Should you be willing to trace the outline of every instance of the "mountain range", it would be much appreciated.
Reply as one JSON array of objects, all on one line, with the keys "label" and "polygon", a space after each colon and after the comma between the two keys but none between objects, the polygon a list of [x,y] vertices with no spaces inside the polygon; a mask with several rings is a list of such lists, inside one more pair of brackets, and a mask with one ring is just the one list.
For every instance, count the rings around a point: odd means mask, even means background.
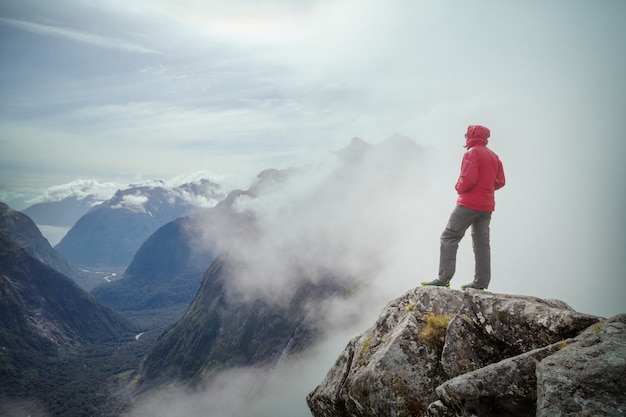
[{"label": "mountain range", "polygon": [[189,183],[173,188],[162,186],[139,186],[117,191],[112,198],[94,207],[86,214],[82,216],[54,248],[61,253],[73,263],[86,268],[96,268],[104,266],[126,267],[131,261],[135,253],[146,239],[161,226],[174,219],[201,210],[203,206],[214,205],[224,197],[219,185],[208,180],[202,180],[196,183]]},{"label": "mountain range", "polygon": [[420,167],[422,149],[408,138],[396,136],[375,147],[355,138],[348,147],[337,154],[337,163],[327,167],[305,167],[287,170],[265,170],[249,190],[232,192],[225,199],[216,185],[208,182],[194,195],[212,196],[223,201],[210,207],[202,207],[163,188],[143,186],[117,192],[114,197],[94,207],[79,220],[56,248],[71,263],[92,267],[129,264],[122,278],[93,289],[95,299],[127,315],[144,314],[174,306],[186,307],[185,315],[162,333],[143,360],[132,380],[136,389],[141,392],[176,381],[186,384],[201,384],[220,371],[243,366],[273,367],[283,359],[304,351],[318,339],[328,318],[323,306],[339,297],[348,297],[376,267],[376,259],[370,255],[379,251],[389,229],[376,215],[377,200],[398,208],[390,202],[403,196],[392,186]]}]

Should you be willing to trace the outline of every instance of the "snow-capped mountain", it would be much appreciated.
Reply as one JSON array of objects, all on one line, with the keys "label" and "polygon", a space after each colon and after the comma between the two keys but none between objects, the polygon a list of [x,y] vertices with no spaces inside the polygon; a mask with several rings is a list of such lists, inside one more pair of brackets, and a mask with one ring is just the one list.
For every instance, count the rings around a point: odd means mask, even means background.
[{"label": "snow-capped mountain", "polygon": [[174,219],[215,205],[225,197],[225,191],[217,184],[209,180],[203,179],[193,183],[188,183],[175,187],[169,187],[164,182],[130,187],[116,192],[113,197],[95,206],[74,225],[55,248],[76,264],[84,267],[111,266],[127,266],[138,248],[153,232],[166,223]]}]

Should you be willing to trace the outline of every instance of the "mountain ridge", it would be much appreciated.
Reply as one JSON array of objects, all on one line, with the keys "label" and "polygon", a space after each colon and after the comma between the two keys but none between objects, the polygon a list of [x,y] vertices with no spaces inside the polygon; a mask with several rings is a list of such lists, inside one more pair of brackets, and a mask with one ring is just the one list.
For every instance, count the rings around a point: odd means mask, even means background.
[{"label": "mountain ridge", "polygon": [[82,286],[87,284],[88,278],[76,267],[72,264],[62,255],[53,248],[42,234],[32,219],[22,212],[13,209],[4,203],[0,202],[0,231],[6,234],[12,240],[22,247],[32,256],[43,263],[50,266],[61,273],[71,278]]},{"label": "mountain ridge", "polygon": [[0,231],[0,347],[0,373],[4,374],[2,384],[15,385],[12,389],[27,384],[32,372],[36,374],[47,365],[50,358],[87,344],[98,344],[113,341],[130,340],[134,330],[128,322],[116,313],[98,302],[69,278],[34,258],[15,242]]}]

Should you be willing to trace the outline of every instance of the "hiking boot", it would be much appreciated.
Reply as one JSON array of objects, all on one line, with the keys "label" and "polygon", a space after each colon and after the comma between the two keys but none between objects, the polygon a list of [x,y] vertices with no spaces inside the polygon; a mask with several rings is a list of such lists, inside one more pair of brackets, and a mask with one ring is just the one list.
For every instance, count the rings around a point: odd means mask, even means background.
[{"label": "hiking boot", "polygon": [[484,290],[485,288],[480,287],[473,282],[466,284],[461,286],[461,289],[464,290],[469,289]]},{"label": "hiking boot", "polygon": [[450,283],[449,282],[445,283],[437,279],[433,279],[435,280],[428,282],[426,281],[421,283],[422,286],[436,286],[449,288],[450,287]]}]

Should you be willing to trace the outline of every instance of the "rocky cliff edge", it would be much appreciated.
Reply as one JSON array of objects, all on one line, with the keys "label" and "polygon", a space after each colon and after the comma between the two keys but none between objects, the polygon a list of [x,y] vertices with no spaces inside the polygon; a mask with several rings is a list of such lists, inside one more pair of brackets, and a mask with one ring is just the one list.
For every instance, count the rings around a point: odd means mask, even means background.
[{"label": "rocky cliff edge", "polygon": [[412,290],[386,306],[374,326],[352,339],[320,385],[308,395],[307,402],[314,417],[380,416],[481,417],[535,416],[540,417],[581,416],[625,416],[626,410],[626,314],[607,319],[577,312],[562,301],[470,290],[465,292],[437,287],[425,287]]}]

